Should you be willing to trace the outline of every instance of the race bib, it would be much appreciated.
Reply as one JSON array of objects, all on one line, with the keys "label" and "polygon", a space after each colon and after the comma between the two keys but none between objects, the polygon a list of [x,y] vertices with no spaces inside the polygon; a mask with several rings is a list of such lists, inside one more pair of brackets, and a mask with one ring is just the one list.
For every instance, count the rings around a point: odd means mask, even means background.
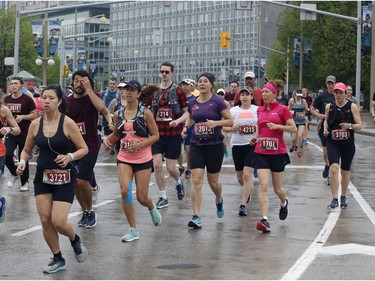
[{"label": "race bib", "polygon": [[161,107],[163,108],[159,108],[159,109],[156,116],[156,121],[172,121],[172,109],[169,107]]},{"label": "race bib", "polygon": [[195,131],[195,135],[201,135],[214,134],[214,129],[207,126],[206,124],[202,123],[196,123],[194,126]]},{"label": "race bib", "polygon": [[301,119],[305,117],[305,113],[303,112],[296,112],[296,113],[295,117],[299,119]]},{"label": "race bib", "polygon": [[278,139],[276,138],[259,138],[259,146],[261,149],[268,150],[274,150],[274,151],[278,150]]},{"label": "race bib", "polygon": [[350,135],[350,131],[345,129],[335,129],[337,130],[333,130],[331,134],[333,140],[345,140],[349,139]]},{"label": "race bib", "polygon": [[85,124],[84,122],[78,122],[80,123],[76,123],[76,124],[78,127],[81,133],[81,135],[86,135],[86,131]]},{"label": "race bib", "polygon": [[240,125],[239,128],[239,133],[242,134],[254,134],[256,131],[256,126],[252,125]]},{"label": "race bib", "polygon": [[120,146],[120,150],[124,151],[128,153],[138,152],[140,151],[139,149],[132,151],[128,151],[129,147],[131,144],[140,142],[140,140],[131,138],[124,138],[126,139],[121,139]]},{"label": "race bib", "polygon": [[52,185],[61,185],[65,184],[70,183],[71,179],[70,169],[63,170],[55,169],[50,170],[46,169],[43,172],[43,183],[49,184]]}]

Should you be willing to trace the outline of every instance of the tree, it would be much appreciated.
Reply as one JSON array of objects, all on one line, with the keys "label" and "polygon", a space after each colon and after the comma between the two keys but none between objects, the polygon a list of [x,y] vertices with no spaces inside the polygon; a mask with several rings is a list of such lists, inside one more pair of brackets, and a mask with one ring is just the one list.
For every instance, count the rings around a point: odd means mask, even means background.
[{"label": "tree", "polygon": [[[334,17],[317,14],[317,21],[300,21],[300,10],[287,8],[280,13],[278,22],[280,23],[277,27],[277,41],[272,48],[286,52],[289,37],[290,52],[289,53],[290,69],[289,84],[298,84],[299,76],[299,70],[293,66],[293,39],[300,36],[302,22],[303,37],[311,38],[312,42],[312,60],[308,67],[304,69],[303,78],[303,86],[313,90],[325,89],[325,78],[329,75],[336,75],[337,81],[341,81],[348,85],[355,87],[356,65],[356,24],[350,21]],[[353,1],[316,1],[317,9],[320,10],[353,17],[357,17],[357,2]],[[286,64],[285,58],[274,54],[269,54],[270,59],[266,69],[269,76],[277,78],[281,77]],[[362,52],[361,83],[363,93],[369,95],[369,85],[370,61],[368,53]],[[299,6],[301,2],[289,2],[294,5]]]},{"label": "tree", "polygon": [[[13,57],[14,55],[15,22],[15,10],[5,10],[7,11],[0,10],[0,37],[2,38],[0,42],[0,86],[5,90],[6,81],[6,77],[13,74],[13,66],[4,66],[4,57]],[[42,68],[36,65],[35,61],[38,55],[33,46],[32,31],[31,22],[32,18],[28,17],[21,17],[20,28],[19,51],[19,69],[28,71],[38,77],[42,77]],[[54,59],[56,65],[48,67],[48,82],[49,84],[53,83],[58,84],[59,80],[60,66],[60,59],[55,55]]]}]

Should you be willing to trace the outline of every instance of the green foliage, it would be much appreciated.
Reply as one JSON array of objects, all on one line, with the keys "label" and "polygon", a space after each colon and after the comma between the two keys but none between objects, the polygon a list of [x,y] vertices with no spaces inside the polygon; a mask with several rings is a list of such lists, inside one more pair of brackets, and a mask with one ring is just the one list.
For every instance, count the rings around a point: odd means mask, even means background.
[{"label": "green foliage", "polygon": [[[303,38],[312,38],[312,60],[309,66],[303,70],[303,86],[315,91],[319,89],[325,89],[325,78],[329,75],[335,75],[338,81],[341,81],[348,85],[352,85],[355,89],[356,61],[356,37],[357,27],[355,23],[348,20],[340,19],[335,17],[317,14],[317,21],[300,21],[300,10],[296,9],[286,8],[279,15],[277,30],[277,41],[272,48],[286,52],[289,38],[289,56],[290,68],[289,83],[299,85],[299,68],[296,68],[293,63],[293,41],[295,37],[300,38],[302,24]],[[318,11],[319,10],[352,17],[357,17],[357,2],[353,1],[309,1],[309,3],[316,3]],[[272,78],[281,78],[286,65],[286,61],[285,57],[275,54],[269,53],[269,60],[267,66],[267,75]],[[369,92],[370,55],[362,51],[361,84],[363,93]],[[299,6],[301,2],[289,2],[293,5]]]},{"label": "green foliage", "polygon": [[[7,11],[0,10],[0,37],[2,38],[0,42],[0,87],[5,89],[6,77],[13,74],[13,66],[4,66],[4,57],[14,57],[15,25],[15,10],[5,10]],[[25,70],[42,79],[42,67],[36,65],[35,62],[38,56],[33,45],[31,21],[32,17],[21,17],[20,27],[19,50],[19,70]],[[55,66],[48,66],[47,84],[58,84],[59,80],[60,66],[60,60],[56,54],[54,57],[55,62]]]}]

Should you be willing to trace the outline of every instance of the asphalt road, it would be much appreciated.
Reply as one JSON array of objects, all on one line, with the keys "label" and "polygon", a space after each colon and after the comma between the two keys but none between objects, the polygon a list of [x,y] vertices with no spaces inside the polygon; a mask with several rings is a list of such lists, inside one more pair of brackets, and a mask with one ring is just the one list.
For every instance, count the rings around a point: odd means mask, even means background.
[{"label": "asphalt road", "polygon": [[[191,200],[191,182],[185,179],[187,195],[183,201],[177,201],[173,180],[167,179],[167,190],[170,200],[170,207],[162,210],[163,224],[154,228],[147,210],[136,203],[136,217],[140,236],[139,240],[128,243],[121,242],[121,237],[129,230],[120,203],[118,182],[114,158],[102,151],[95,169],[101,189],[95,208],[98,214],[98,225],[92,229],[78,228],[77,223],[81,216],[79,204],[75,201],[72,208],[70,218],[77,232],[81,234],[90,254],[85,264],[78,264],[75,259],[67,237],[60,238],[62,251],[67,263],[67,270],[51,275],[42,274],[42,269],[52,256],[42,236],[33,191],[22,193],[18,191],[20,183],[10,190],[6,188],[7,174],[0,178],[0,194],[5,194],[9,200],[6,220],[0,226],[0,279],[67,279],[71,280],[82,279],[108,280],[121,279],[228,279],[234,280],[295,279],[335,280],[342,279],[375,279],[374,267],[375,263],[375,202],[372,173],[375,167],[372,157],[375,147],[373,137],[357,135],[357,151],[352,169],[352,183],[348,197],[349,208],[345,210],[337,209],[329,212],[326,207],[331,200],[330,190],[321,175],[323,167],[319,143],[313,127],[309,137],[309,143],[304,149],[302,159],[291,153],[292,163],[287,166],[284,181],[290,201],[290,214],[284,222],[278,219],[279,203],[271,187],[269,191],[270,203],[269,216],[272,232],[264,235],[255,229],[256,223],[260,218],[257,196],[259,183],[255,181],[247,217],[238,217],[237,213],[241,197],[241,189],[237,183],[231,158],[225,159],[220,179],[224,188],[223,195],[226,212],[222,219],[216,217],[213,195],[205,180],[201,215],[203,226],[202,230],[192,230],[186,226],[192,215]],[[157,188],[152,175],[150,187],[150,195],[157,201]],[[36,171],[32,165],[31,175]],[[291,138],[286,134],[288,143]]]}]

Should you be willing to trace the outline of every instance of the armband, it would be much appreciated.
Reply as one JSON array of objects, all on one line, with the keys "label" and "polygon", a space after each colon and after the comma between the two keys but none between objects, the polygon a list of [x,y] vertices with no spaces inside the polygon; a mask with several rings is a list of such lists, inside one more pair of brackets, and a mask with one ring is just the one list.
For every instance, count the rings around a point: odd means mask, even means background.
[{"label": "armband", "polygon": [[25,160],[21,159],[19,162],[19,164],[21,164],[25,165],[26,164]]}]

